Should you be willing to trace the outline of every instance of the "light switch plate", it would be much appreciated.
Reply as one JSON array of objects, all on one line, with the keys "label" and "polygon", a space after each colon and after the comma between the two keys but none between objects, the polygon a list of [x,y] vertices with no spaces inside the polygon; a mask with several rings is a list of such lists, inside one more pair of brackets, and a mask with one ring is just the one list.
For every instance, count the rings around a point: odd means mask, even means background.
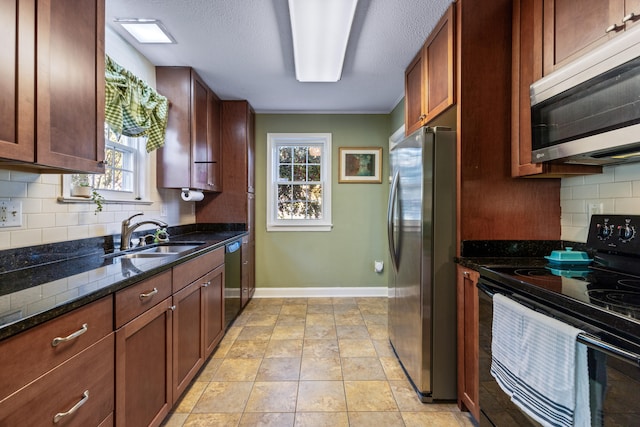
[{"label": "light switch plate", "polygon": [[18,227],[22,226],[22,202],[18,201],[0,201],[0,227]]}]

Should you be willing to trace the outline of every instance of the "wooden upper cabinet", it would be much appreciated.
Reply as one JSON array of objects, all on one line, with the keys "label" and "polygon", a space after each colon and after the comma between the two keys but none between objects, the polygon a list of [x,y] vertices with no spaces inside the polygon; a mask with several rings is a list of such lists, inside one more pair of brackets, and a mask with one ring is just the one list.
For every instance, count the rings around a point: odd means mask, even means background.
[{"label": "wooden upper cabinet", "polygon": [[0,104],[0,157],[32,163],[35,159],[34,141],[35,121],[34,99],[35,95],[35,79],[34,75],[35,67],[35,1],[1,1],[0,6],[0,30],[3,36],[5,48],[0,50],[0,87],[3,100]]},{"label": "wooden upper cabinet", "polygon": [[[529,88],[532,83],[543,77],[543,15],[543,0],[513,0],[512,29],[512,106],[511,115],[512,155],[512,176],[517,177],[531,176],[540,177],[558,177],[588,174],[601,173],[601,166],[574,165],[543,163],[532,163],[531,158],[532,145],[531,132],[531,109]],[[567,0],[556,0],[556,3],[565,3]]]},{"label": "wooden upper cabinet", "polygon": [[12,48],[3,50],[0,54],[3,65],[0,75],[0,88],[5,100],[0,107],[0,157],[34,164],[45,169],[100,173],[104,172],[104,0],[74,0],[64,1],[38,0],[34,1],[3,1],[0,5],[0,20],[3,34]]},{"label": "wooden upper cabinet", "polygon": [[157,172],[158,188],[189,188],[207,191],[220,191],[222,185],[219,179],[220,173],[217,169],[220,143],[219,117],[220,113],[220,101],[191,67],[156,67],[156,82],[158,92],[167,97],[170,101],[168,122],[165,145],[158,150],[158,165]]},{"label": "wooden upper cabinet", "polygon": [[454,10],[455,4],[452,4],[437,24],[421,49],[405,71],[405,133],[408,135],[434,118],[454,104],[455,71],[454,64]]},{"label": "wooden upper cabinet", "polygon": [[544,0],[544,8],[543,24],[544,30],[543,49],[544,53],[543,62],[543,71],[546,75],[607,41],[618,34],[634,26],[640,19],[640,0],[583,0],[579,4],[571,0]]},{"label": "wooden upper cabinet", "polygon": [[221,101],[221,151],[223,166],[223,173],[224,191],[207,198],[197,205],[196,214],[197,222],[229,223],[240,223],[249,224],[252,215],[253,204],[249,202],[248,195],[254,194],[255,184],[255,162],[254,158],[255,144],[254,132],[255,122],[255,113],[247,101],[236,100],[230,101]]}]

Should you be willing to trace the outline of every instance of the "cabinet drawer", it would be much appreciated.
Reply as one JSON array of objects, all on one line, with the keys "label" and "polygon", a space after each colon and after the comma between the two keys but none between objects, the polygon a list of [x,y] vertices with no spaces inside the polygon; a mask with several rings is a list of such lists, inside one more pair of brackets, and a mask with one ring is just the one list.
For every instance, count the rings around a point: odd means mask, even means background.
[{"label": "cabinet drawer", "polygon": [[[0,401],[4,398],[40,376],[93,344],[113,331],[113,298],[109,296],[83,307],[82,307],[8,339],[0,342],[0,394]],[[53,343],[55,338],[63,338],[60,342]]]},{"label": "cabinet drawer", "polygon": [[198,279],[212,270],[224,263],[224,246],[213,251],[177,266],[173,268],[173,291],[174,293],[189,284]]},{"label": "cabinet drawer", "polygon": [[[97,426],[114,411],[114,334],[112,333],[100,341],[78,354],[29,385],[0,403],[0,425],[13,426],[46,426],[62,425],[66,427],[75,426]],[[58,418],[58,424],[53,420]]]},{"label": "cabinet drawer", "polygon": [[171,271],[167,271],[117,292],[115,296],[115,329],[119,328],[128,322],[165,299],[171,295],[172,288],[171,283],[172,278]]}]

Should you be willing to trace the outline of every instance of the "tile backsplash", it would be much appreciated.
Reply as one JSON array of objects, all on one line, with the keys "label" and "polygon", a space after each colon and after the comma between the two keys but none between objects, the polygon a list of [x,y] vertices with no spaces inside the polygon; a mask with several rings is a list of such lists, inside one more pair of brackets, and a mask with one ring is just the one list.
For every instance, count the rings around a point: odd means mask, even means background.
[{"label": "tile backsplash", "polygon": [[[562,240],[586,242],[587,234],[591,213],[640,215],[640,163],[604,167],[602,174],[562,178],[560,191]],[[600,210],[595,212],[591,209]]]},{"label": "tile backsplash", "polygon": [[[115,234],[119,234],[122,220],[137,212],[144,212],[146,218],[156,218],[173,225],[178,225],[194,223],[195,219],[193,202],[188,203],[181,200],[179,190],[155,189],[155,179],[151,179],[150,204],[106,204],[101,212],[95,212],[95,206],[92,202],[80,203],[64,203],[57,200],[62,193],[62,174],[43,174],[0,169],[0,199],[22,202],[22,226],[0,228],[0,250],[49,243]],[[155,176],[155,155],[152,155],[152,176]]]}]

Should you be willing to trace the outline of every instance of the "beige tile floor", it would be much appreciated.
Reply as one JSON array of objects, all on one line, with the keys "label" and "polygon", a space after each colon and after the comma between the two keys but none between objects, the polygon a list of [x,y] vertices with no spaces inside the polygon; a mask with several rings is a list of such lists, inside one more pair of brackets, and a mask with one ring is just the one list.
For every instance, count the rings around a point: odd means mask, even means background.
[{"label": "beige tile floor", "polygon": [[296,298],[292,299],[253,299],[230,328],[219,346],[165,422],[165,427],[190,426],[250,426],[299,427],[317,426],[328,427],[348,426],[355,427],[428,426],[447,427],[472,426],[468,413],[461,413],[455,404],[421,404],[393,353],[387,336],[387,298]]}]

